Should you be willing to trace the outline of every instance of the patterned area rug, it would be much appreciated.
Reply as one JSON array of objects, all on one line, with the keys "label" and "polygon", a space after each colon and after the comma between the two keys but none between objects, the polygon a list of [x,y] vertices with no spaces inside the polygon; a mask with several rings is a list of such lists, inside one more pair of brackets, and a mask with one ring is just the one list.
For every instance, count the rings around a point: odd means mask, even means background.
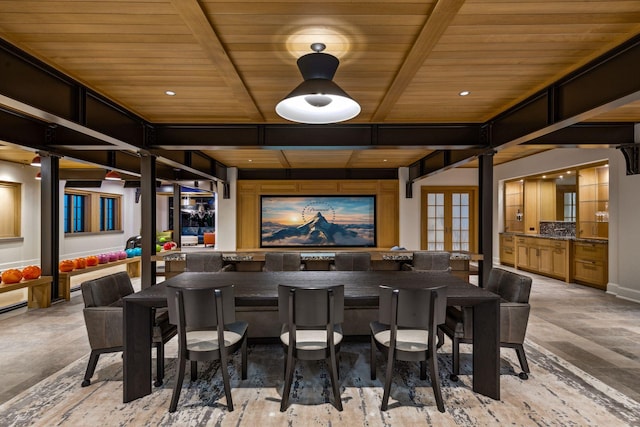
[{"label": "patterned area rug", "polygon": [[122,403],[122,360],[119,353],[101,356],[90,387],[80,388],[87,360],[83,358],[0,406],[0,417],[2,426],[210,426],[294,426],[333,425],[401,426],[418,425],[451,426],[483,426],[506,425],[533,426],[640,426],[640,404],[620,393],[533,343],[526,345],[531,371],[529,381],[518,379],[519,366],[513,350],[503,349],[501,361],[501,401],[495,401],[471,391],[470,346],[462,346],[460,382],[454,383],[447,378],[451,367],[450,347],[446,345],[439,352],[440,374],[446,413],[438,412],[429,380],[420,381],[417,364],[399,362],[396,366],[388,411],[380,412],[385,361],[381,354],[377,352],[378,380],[369,380],[369,343],[347,343],[343,345],[340,359],[341,397],[345,411],[339,412],[334,408],[329,375],[323,362],[297,362],[289,409],[282,414],[279,410],[283,381],[283,352],[279,345],[252,345],[249,349],[249,376],[242,382],[239,377],[239,356],[230,364],[232,393],[235,411],[227,412],[219,364],[200,363],[198,381],[190,383],[188,366],[177,412],[168,414],[175,372],[175,339],[167,345],[166,383],[146,397],[127,404]]}]

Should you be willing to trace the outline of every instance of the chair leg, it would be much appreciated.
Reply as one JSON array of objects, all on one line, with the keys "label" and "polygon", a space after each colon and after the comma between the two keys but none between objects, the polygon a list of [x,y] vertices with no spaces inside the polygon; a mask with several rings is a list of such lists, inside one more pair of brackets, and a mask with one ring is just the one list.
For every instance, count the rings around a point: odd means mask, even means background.
[{"label": "chair leg", "polygon": [[429,349],[430,356],[429,358],[431,381],[438,410],[443,413],[445,412],[441,390],[438,364],[437,355],[435,349]]},{"label": "chair leg", "polygon": [[247,338],[245,335],[245,337],[242,344],[241,353],[241,379],[243,380],[247,379]]},{"label": "chair leg", "polygon": [[437,348],[441,348],[444,344],[444,332],[439,328],[438,327],[437,334]]},{"label": "chair leg", "polygon": [[290,345],[288,348],[286,360],[285,365],[286,369],[285,374],[284,387],[282,396],[280,412],[285,412],[287,408],[291,386],[294,368],[293,351]]},{"label": "chair leg", "polygon": [[371,336],[370,351],[370,366],[371,380],[375,380],[376,378],[376,352],[375,343],[373,335]]},{"label": "chair leg", "polygon": [[522,372],[518,375],[520,378],[524,380],[528,379],[528,375],[530,372],[526,356],[523,345],[522,344],[516,347],[515,347],[521,368],[523,372]]},{"label": "chair leg", "polygon": [[156,381],[154,382],[154,386],[157,387],[161,386],[163,384],[164,372],[164,344],[161,342],[156,343],[156,354],[157,358],[156,363]]},{"label": "chair leg", "polygon": [[195,382],[197,379],[197,361],[193,361],[193,359],[190,364],[190,378],[192,382]]},{"label": "chair leg", "polygon": [[339,376],[337,364],[337,359],[335,349],[335,347],[330,347],[330,371],[333,390],[336,407],[339,411],[343,410],[341,398],[340,393]]},{"label": "chair leg", "polygon": [[386,411],[388,406],[388,402],[389,398],[392,379],[394,360],[394,352],[390,348],[387,360],[387,370],[385,379],[385,383],[382,403],[381,408],[382,411]]},{"label": "chair leg", "polygon": [[452,340],[452,356],[453,360],[452,365],[452,372],[450,376],[451,381],[457,382],[458,380],[460,360],[459,347],[459,341],[455,336]]},{"label": "chair leg", "polygon": [[171,401],[170,405],[169,412],[176,412],[177,405],[180,395],[184,377],[186,365],[186,359],[180,356],[178,358],[178,368],[176,376],[176,383],[175,383]]},{"label": "chair leg", "polygon": [[221,357],[220,362],[220,368],[222,373],[225,393],[227,401],[227,409],[230,413],[234,410],[231,393],[230,384],[230,378],[229,374],[227,361],[226,357]]},{"label": "chair leg", "polygon": [[88,386],[91,382],[91,378],[95,371],[100,354],[101,353],[95,350],[92,350],[90,356],[90,357],[85,374],[84,379],[81,384],[82,388]]},{"label": "chair leg", "polygon": [[425,380],[427,379],[426,368],[426,360],[424,361],[420,361],[420,378],[421,380]]}]

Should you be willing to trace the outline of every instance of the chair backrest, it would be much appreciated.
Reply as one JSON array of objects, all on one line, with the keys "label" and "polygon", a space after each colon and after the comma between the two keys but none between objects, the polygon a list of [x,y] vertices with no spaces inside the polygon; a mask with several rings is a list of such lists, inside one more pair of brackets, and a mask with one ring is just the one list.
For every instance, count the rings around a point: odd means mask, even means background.
[{"label": "chair backrest", "polygon": [[531,277],[509,271],[499,268],[491,268],[487,282],[486,289],[501,296],[502,299],[509,302],[524,303],[528,303],[529,299],[532,282]]},{"label": "chair backrest", "polygon": [[[384,286],[380,286],[379,307],[379,323],[390,325],[393,324],[393,313],[395,312],[397,327],[429,329],[432,317],[434,327],[445,322],[446,314],[447,286],[444,285],[432,288],[421,288],[409,289]],[[397,294],[397,307],[394,307],[394,294]]]},{"label": "chair backrest", "polygon": [[339,271],[369,271],[371,268],[371,255],[367,252],[336,252],[335,254],[334,263],[335,269]]},{"label": "chair backrest", "polygon": [[450,253],[443,251],[419,251],[413,253],[413,258],[412,265],[414,269],[418,270],[441,271],[450,271]]},{"label": "chair backrest", "polygon": [[224,263],[221,252],[191,252],[186,254],[186,271],[197,272],[217,272],[222,270]]},{"label": "chair backrest", "polygon": [[181,326],[180,317],[183,312],[184,318],[184,322],[183,327],[191,329],[196,329],[217,328],[219,321],[219,315],[218,311],[222,310],[222,318],[224,324],[229,324],[235,322],[235,308],[234,291],[233,286],[228,286],[217,288],[186,288],[180,287],[168,286],[166,287],[169,317],[169,323],[176,325]]},{"label": "chair backrest", "polygon": [[267,252],[265,255],[265,260],[264,271],[299,271],[301,264],[301,257],[299,252]]},{"label": "chair backrest", "polygon": [[122,297],[135,293],[129,276],[126,272],[118,272],[106,276],[86,281],[81,284],[81,290],[85,307],[122,306]]},{"label": "chair backrest", "polygon": [[278,302],[279,318],[281,323],[288,323],[290,310],[293,309],[293,318],[294,324],[298,327],[323,327],[329,324],[339,324],[343,322],[344,314],[344,285],[336,285],[328,287],[318,288],[308,288],[284,285],[278,285]]}]

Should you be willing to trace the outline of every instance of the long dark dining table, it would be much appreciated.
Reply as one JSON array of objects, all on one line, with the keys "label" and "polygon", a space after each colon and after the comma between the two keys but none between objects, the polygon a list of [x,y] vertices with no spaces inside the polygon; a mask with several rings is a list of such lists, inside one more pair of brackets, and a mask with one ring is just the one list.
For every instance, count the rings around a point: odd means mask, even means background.
[{"label": "long dark dining table", "polygon": [[228,272],[212,273],[184,272],[166,281],[125,297],[124,302],[124,340],[123,399],[125,403],[150,394],[152,390],[151,336],[152,308],[167,307],[166,285],[199,288],[217,287],[234,285],[236,310],[247,310],[277,307],[277,284],[313,286],[345,284],[345,315],[348,310],[365,308],[378,309],[378,285],[405,287],[428,287],[447,284],[447,306],[472,306],[474,315],[473,367],[473,391],[500,400],[499,361],[499,296],[469,283],[452,274],[431,272],[387,271],[348,272],[344,271],[301,271],[297,272]]}]

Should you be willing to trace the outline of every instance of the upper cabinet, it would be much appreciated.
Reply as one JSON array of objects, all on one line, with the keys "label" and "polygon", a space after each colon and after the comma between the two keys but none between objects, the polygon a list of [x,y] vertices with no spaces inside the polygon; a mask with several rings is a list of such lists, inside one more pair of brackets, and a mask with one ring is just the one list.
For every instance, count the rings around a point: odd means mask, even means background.
[{"label": "upper cabinet", "polygon": [[602,162],[556,171],[552,171],[508,181],[504,185],[504,231],[509,232],[536,235],[540,234],[548,235],[550,225],[553,231],[563,236],[573,236],[575,231],[575,238],[592,239],[608,239],[609,201],[609,182],[608,165]]},{"label": "upper cabinet", "polygon": [[505,201],[504,205],[505,209],[505,226],[504,230],[508,232],[524,232],[524,183],[522,180],[505,182]]},{"label": "upper cabinet", "polygon": [[578,178],[578,225],[576,230],[578,238],[608,238],[609,202],[609,169],[607,164],[581,169],[580,168]]}]

